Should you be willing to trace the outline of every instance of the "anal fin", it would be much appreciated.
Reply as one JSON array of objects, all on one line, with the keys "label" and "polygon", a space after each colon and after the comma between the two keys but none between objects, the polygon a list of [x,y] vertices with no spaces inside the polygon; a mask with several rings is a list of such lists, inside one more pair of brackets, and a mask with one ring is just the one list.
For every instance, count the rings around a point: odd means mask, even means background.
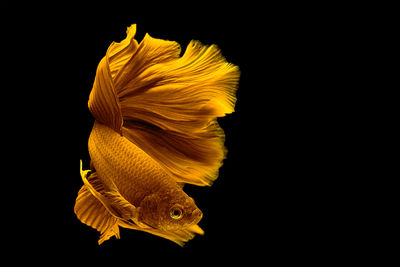
[{"label": "anal fin", "polygon": [[204,232],[198,225],[194,225],[184,229],[173,231],[165,231],[158,229],[157,229],[150,227],[140,227],[133,224],[128,224],[122,221],[119,221],[118,224],[119,226],[130,229],[146,232],[169,240],[173,242],[174,242],[180,246],[182,246],[188,241],[194,238],[195,234],[199,234],[203,236]]}]

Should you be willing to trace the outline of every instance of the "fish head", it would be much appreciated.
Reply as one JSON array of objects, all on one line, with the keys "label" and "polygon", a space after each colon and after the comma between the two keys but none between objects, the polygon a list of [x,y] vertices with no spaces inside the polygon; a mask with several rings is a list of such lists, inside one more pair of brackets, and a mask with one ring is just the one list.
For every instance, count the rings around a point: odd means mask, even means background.
[{"label": "fish head", "polygon": [[140,207],[139,220],[144,223],[158,229],[166,231],[172,231],[186,228],[190,226],[195,225],[200,221],[203,215],[200,209],[196,205],[193,199],[181,190],[174,190],[164,194],[153,194],[148,196],[141,202]]}]

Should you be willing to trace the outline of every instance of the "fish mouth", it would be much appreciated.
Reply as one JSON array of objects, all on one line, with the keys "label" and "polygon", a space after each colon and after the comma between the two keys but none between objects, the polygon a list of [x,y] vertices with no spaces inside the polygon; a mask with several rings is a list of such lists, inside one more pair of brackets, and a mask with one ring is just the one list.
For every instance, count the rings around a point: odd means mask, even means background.
[{"label": "fish mouth", "polygon": [[203,217],[203,213],[198,209],[196,209],[192,212],[193,224],[197,224],[202,218]]}]

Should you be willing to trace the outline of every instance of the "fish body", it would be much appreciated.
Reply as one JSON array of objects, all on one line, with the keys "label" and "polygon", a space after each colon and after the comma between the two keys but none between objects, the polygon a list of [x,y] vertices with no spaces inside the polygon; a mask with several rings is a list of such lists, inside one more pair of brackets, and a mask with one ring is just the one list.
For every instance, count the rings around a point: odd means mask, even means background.
[{"label": "fish body", "polygon": [[[93,168],[96,172],[99,180],[106,188],[106,192],[117,192],[120,198],[124,199],[138,209],[148,208],[149,205],[155,205],[158,207],[162,202],[172,207],[177,202],[182,203],[186,203],[185,208],[186,218],[184,223],[189,224],[196,224],[201,219],[202,214],[190,197],[185,194],[181,188],[154,159],[127,139],[101,123],[95,122],[89,138],[89,152],[92,160]],[[152,213],[159,214],[156,210],[142,210],[136,219],[139,223],[151,225],[153,227],[167,229],[179,228],[183,223],[179,222],[178,227],[173,226],[176,221],[168,218],[160,221],[158,216],[152,218]],[[149,203],[150,198],[153,203]],[[125,219],[133,219],[129,217]]]},{"label": "fish body", "polygon": [[95,122],[89,138],[89,153],[94,167],[98,175],[107,187],[120,192],[129,202],[138,207],[145,196],[156,193],[163,194],[168,191],[180,188],[167,174],[154,159],[127,139],[101,123]]},{"label": "fish body", "polygon": [[134,39],[136,31],[136,24],[127,29],[127,37],[119,43],[111,44],[104,58],[100,61],[91,93],[89,97],[89,109],[96,119],[88,143],[91,165],[90,170],[83,170],[81,161],[81,176],[84,184],[78,193],[74,210],[80,221],[96,229],[101,233],[99,244],[113,237],[120,238],[119,227],[147,232],[165,238],[182,245],[197,234],[205,234],[198,224],[202,217],[202,212],[196,205],[194,200],[181,189],[185,183],[201,186],[210,186],[218,176],[218,170],[227,153],[224,144],[224,134],[216,119],[234,111],[235,97],[239,76],[239,69],[234,65],[227,62],[216,46],[205,46],[197,41],[191,41],[184,54],[180,57],[180,46],[175,42],[152,38],[147,34],[140,44]]}]

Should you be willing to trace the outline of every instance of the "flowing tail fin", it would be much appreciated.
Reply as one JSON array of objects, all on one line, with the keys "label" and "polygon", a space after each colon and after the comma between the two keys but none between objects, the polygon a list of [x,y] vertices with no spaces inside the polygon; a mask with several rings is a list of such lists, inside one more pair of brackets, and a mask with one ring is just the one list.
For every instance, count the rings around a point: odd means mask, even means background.
[{"label": "flowing tail fin", "polygon": [[227,62],[216,45],[206,46],[197,41],[191,41],[182,56],[179,44],[175,42],[152,38],[147,34],[139,45],[134,38],[136,31],[136,24],[127,29],[127,37],[122,42],[111,44],[106,55],[99,64],[95,81],[89,100],[89,108],[96,120],[107,125],[127,138],[155,159],[179,182],[189,183],[202,186],[211,185],[218,175],[218,171],[226,154],[224,146],[224,133],[217,123],[217,118],[233,112],[236,100],[236,94],[240,73],[238,67]]}]

